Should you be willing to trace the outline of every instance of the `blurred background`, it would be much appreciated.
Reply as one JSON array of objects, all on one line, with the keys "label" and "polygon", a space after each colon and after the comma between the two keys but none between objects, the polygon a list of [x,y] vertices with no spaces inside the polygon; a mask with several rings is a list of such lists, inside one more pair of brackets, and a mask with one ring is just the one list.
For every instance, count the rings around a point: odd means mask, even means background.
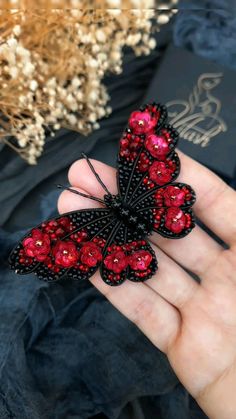
[{"label": "blurred background", "polygon": [[[185,419],[206,417],[179,382],[165,357],[125,318],[88,283],[77,283],[67,280],[52,286],[41,282],[32,275],[19,277],[8,270],[7,257],[11,248],[25,232],[45,219],[57,214],[58,183],[67,183],[68,168],[84,151],[90,157],[115,166],[119,140],[127,122],[130,112],[150,99],[168,102],[170,116],[174,119],[181,111],[178,105],[190,106],[188,116],[201,108],[206,126],[197,127],[181,140],[180,148],[215,171],[232,187],[236,186],[235,108],[236,36],[236,4],[234,0],[197,0],[160,2],[162,7],[150,16],[141,7],[141,15],[128,16],[123,27],[116,11],[120,3],[114,0],[111,4],[110,20],[103,21],[100,12],[82,18],[76,11],[71,17],[80,23],[75,32],[81,40],[77,42],[78,51],[84,48],[85,59],[75,51],[73,34],[66,30],[66,12],[58,13],[57,20],[48,21],[51,33],[56,34],[58,63],[52,60],[52,71],[47,64],[53,54],[51,45],[37,42],[37,55],[30,41],[27,19],[13,22],[6,7],[6,2],[1,2],[0,49],[1,64],[0,83],[2,87],[0,97],[1,116],[0,143],[0,244],[1,270],[0,317],[0,418],[34,419],[41,418],[73,419],[99,418],[120,419]],[[71,96],[63,116],[50,110],[54,106],[54,72],[58,79],[57,91],[61,101]],[[117,51],[105,49],[100,45],[109,45],[107,38],[112,36]],[[92,61],[88,47],[90,41],[100,66]],[[95,28],[96,41],[90,39],[90,18]],[[64,36],[59,32],[62,26],[69,46],[61,51]],[[88,82],[85,76],[88,61],[93,75]],[[204,147],[203,132],[212,130]],[[12,51],[19,55],[17,63],[22,59],[22,65],[17,67]],[[28,9],[37,24],[39,13]],[[63,78],[67,70],[72,82],[68,83]],[[20,42],[22,31],[25,37],[24,49]],[[43,69],[41,78],[34,60]],[[76,89],[79,108],[73,102]],[[16,102],[21,107],[19,115],[15,109]],[[37,79],[29,77],[34,70],[37,75]],[[76,75],[76,65],[81,65]],[[15,1],[16,15],[18,5]]]}]

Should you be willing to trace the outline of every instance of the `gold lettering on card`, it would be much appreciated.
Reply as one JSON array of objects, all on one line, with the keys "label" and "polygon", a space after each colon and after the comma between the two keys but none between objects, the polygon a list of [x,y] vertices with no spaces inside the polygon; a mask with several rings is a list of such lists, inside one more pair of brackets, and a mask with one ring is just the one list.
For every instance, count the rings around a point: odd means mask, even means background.
[{"label": "gold lettering on card", "polygon": [[169,101],[167,105],[170,122],[179,132],[181,137],[186,140],[202,147],[206,147],[219,133],[227,131],[227,125],[220,115],[221,109],[221,101],[213,95],[212,90],[221,83],[223,77],[223,73],[203,73],[198,79],[197,83],[194,87],[187,100],[177,100]]}]

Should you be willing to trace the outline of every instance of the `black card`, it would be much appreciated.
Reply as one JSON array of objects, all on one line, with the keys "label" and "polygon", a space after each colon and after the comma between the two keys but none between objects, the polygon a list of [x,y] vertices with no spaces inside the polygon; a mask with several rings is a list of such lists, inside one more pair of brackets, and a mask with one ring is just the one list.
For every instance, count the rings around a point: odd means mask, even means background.
[{"label": "black card", "polygon": [[233,178],[236,168],[236,72],[199,57],[180,48],[170,46],[164,56],[162,62],[159,66],[149,87],[144,102],[153,101],[160,102],[167,105],[170,122],[179,130],[181,139],[178,147],[184,152],[221,175]]}]

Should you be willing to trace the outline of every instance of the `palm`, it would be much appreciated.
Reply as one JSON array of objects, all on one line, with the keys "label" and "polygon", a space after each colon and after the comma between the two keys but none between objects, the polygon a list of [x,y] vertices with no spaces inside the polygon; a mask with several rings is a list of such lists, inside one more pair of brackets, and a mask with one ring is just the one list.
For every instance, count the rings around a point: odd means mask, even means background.
[{"label": "palm", "polygon": [[224,272],[222,271],[222,284],[214,284],[214,279],[218,275],[217,271],[218,267],[214,267],[211,272],[212,276],[212,282],[202,286],[182,309],[182,319],[181,323],[177,325],[178,331],[177,336],[170,346],[167,354],[171,364],[179,378],[192,395],[197,397],[200,392],[220,378],[229,368],[232,368],[236,357],[236,284],[224,277]]},{"label": "palm", "polygon": [[[234,275],[236,268],[236,258],[233,252],[236,228],[236,194],[215,175],[181,153],[182,171],[179,181],[188,181],[197,192],[196,214],[212,231],[232,248],[227,251],[198,226],[190,235],[179,241],[165,239],[155,234],[150,238],[159,262],[159,270],[156,276],[143,283],[138,284],[127,281],[119,287],[109,287],[101,279],[98,273],[93,276],[91,281],[117,308],[141,329],[157,348],[166,353],[172,366],[180,380],[189,391],[196,398],[231,369],[236,365],[236,279]],[[80,191],[102,197],[105,193],[91,176],[85,161],[81,160],[72,165],[69,174],[70,183]],[[64,212],[95,205],[93,202],[64,190],[59,199],[59,211]],[[98,162],[94,162],[95,168],[111,192],[116,193],[115,169]],[[200,286],[183,268],[196,274],[201,282]]]}]

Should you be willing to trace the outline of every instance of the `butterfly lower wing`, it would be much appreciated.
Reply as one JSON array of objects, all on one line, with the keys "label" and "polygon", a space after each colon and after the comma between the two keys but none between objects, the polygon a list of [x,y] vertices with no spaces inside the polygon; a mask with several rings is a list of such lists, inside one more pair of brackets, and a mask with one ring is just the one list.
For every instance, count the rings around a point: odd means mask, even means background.
[{"label": "butterfly lower wing", "polygon": [[148,242],[141,237],[137,232],[131,230],[123,224],[117,223],[115,234],[108,241],[103,253],[103,260],[100,269],[100,273],[103,280],[107,285],[116,286],[122,284],[126,279],[134,282],[142,282],[152,277],[157,269],[157,262],[155,253]]},{"label": "butterfly lower wing", "polygon": [[152,190],[136,203],[135,211],[149,224],[151,230],[158,233],[164,237],[169,238],[182,238],[191,232],[195,225],[195,218],[191,208],[194,203],[196,198],[195,193],[189,185],[182,183],[177,182],[161,187],[153,191]]},{"label": "butterfly lower wing", "polygon": [[27,274],[33,272],[42,280],[53,281],[60,279],[65,275],[74,279],[87,279],[95,272],[102,259],[102,250],[106,243],[107,238],[111,232],[116,222],[113,215],[110,210],[99,208],[97,209],[89,209],[70,212],[54,219],[48,220],[30,231],[19,243],[12,251],[9,257],[9,263],[11,268],[15,270],[18,274]]},{"label": "butterfly lower wing", "polygon": [[166,122],[167,116],[167,111],[165,107],[159,104],[149,104],[144,106],[138,111],[134,111],[129,118],[128,125],[120,141],[120,147],[118,159],[118,178],[117,180],[119,192],[124,201],[131,204],[149,189],[174,181],[179,174],[180,166],[178,155],[174,152],[179,136],[177,131],[171,125]]}]

